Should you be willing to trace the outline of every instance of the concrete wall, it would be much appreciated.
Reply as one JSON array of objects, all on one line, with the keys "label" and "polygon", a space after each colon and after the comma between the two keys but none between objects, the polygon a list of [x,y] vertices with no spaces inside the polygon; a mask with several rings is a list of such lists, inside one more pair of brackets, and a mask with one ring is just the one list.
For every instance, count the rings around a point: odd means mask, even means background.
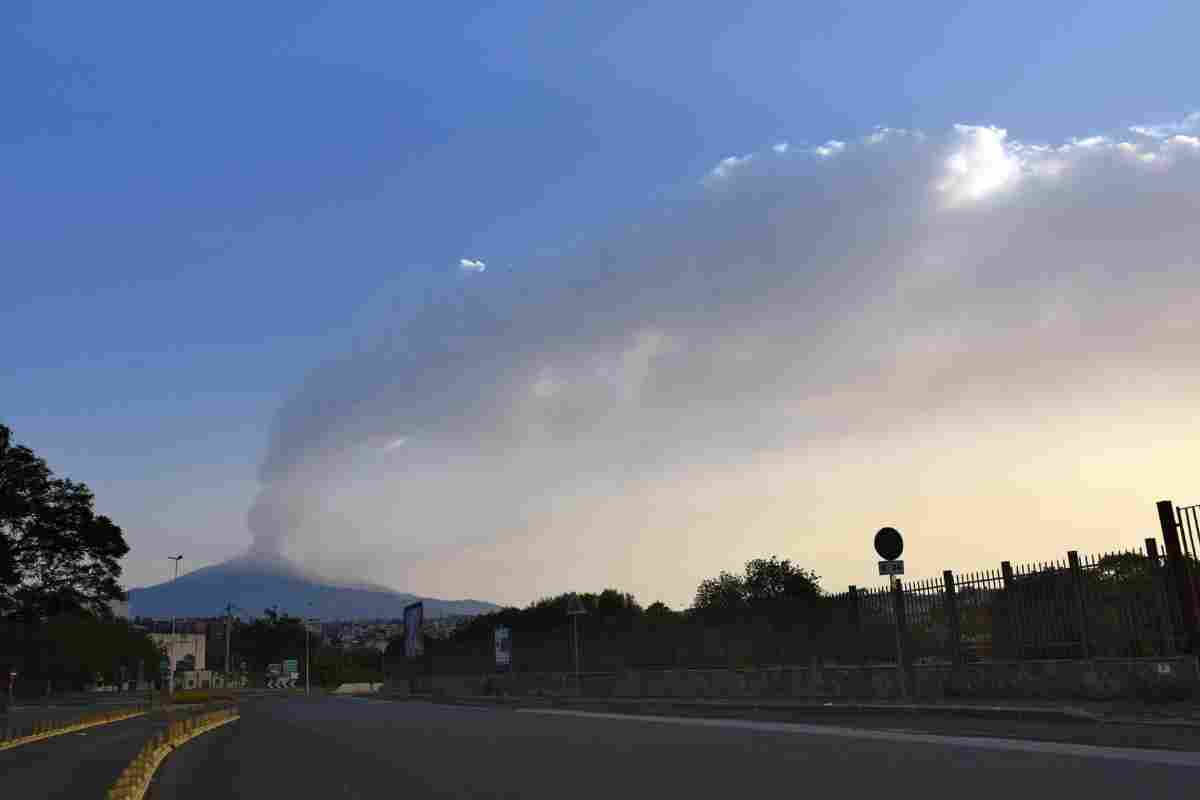
[{"label": "concrete wall", "polygon": [[[914,698],[920,700],[988,699],[1109,699],[1172,700],[1200,697],[1200,666],[1194,656],[1166,658],[1022,661],[973,663],[955,669],[948,665],[921,665],[913,668]],[[794,668],[630,671],[606,675],[584,675],[581,682],[583,695],[599,697],[742,698],[881,700],[902,698],[894,665],[850,666],[814,666]],[[504,692],[518,696],[577,694],[575,677],[569,673],[522,673],[484,676],[436,676],[414,679],[413,691],[455,696]]]},{"label": "concrete wall", "polygon": [[368,694],[378,692],[383,685],[382,683],[374,682],[361,682],[359,683],[343,683],[333,690],[333,694]]}]

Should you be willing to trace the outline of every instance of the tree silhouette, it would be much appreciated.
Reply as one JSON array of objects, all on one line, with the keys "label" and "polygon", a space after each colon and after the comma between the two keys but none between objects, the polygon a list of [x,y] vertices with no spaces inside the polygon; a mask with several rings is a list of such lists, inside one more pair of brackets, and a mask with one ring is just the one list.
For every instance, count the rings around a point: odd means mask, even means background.
[{"label": "tree silhouette", "polygon": [[95,514],[93,493],[82,483],[55,477],[47,464],[28,447],[13,444],[9,427],[0,424],[0,614],[15,613],[32,622],[58,614],[83,610],[104,617],[110,616],[108,602],[126,597],[118,583],[121,570],[118,562],[129,550],[120,528],[107,517]]}]

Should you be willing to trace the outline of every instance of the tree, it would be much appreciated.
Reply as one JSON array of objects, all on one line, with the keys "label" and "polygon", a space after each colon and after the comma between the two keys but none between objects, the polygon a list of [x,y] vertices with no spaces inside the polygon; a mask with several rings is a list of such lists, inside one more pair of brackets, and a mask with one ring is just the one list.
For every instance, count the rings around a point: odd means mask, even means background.
[{"label": "tree", "polygon": [[703,580],[698,587],[693,605],[695,610],[705,612],[734,612],[746,609],[746,590],[744,578],[723,571],[716,577]]},{"label": "tree", "polygon": [[796,566],[788,559],[779,560],[775,555],[768,559],[753,559],[746,564],[744,583],[746,600],[749,605],[765,607],[791,601],[814,601],[820,596],[819,577],[812,572]]},{"label": "tree", "polygon": [[794,564],[788,559],[779,560],[775,555],[768,559],[760,558],[746,562],[744,575],[735,575],[722,571],[717,577],[705,579],[698,587],[693,606],[694,611],[712,614],[733,614],[750,611],[770,613],[795,611],[798,606],[812,606],[821,595],[819,576]]},{"label": "tree", "polygon": [[[288,657],[302,658],[305,651],[305,630],[303,621],[299,618],[280,613],[276,607],[265,609],[264,616],[239,627],[237,655],[250,663],[253,672],[263,672],[270,663],[278,663]],[[322,642],[320,634],[309,633],[309,649],[316,649]]]},{"label": "tree", "polygon": [[126,597],[117,581],[121,571],[119,561],[129,550],[120,528],[107,517],[95,514],[93,493],[82,483],[55,477],[43,459],[27,447],[13,444],[9,427],[0,424],[0,613],[18,612],[30,622],[83,609],[106,618],[110,614],[108,602]]},{"label": "tree", "polygon": [[668,619],[676,615],[671,608],[661,601],[657,601],[645,609],[645,616],[654,619]]}]

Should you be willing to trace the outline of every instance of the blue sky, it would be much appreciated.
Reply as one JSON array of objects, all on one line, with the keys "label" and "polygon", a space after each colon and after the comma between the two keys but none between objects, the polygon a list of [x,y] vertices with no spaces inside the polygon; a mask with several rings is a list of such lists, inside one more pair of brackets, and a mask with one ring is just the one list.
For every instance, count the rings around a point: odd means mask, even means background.
[{"label": "blue sky", "polygon": [[[250,541],[245,521],[275,413],[316,366],[343,353],[393,312],[402,316],[460,276],[458,259],[469,256],[536,283],[539,270],[563,268],[532,255],[639,220],[670,198],[686,197],[718,160],[786,141],[797,147],[858,137],[881,125],[942,132],[956,123],[999,125],[1025,140],[1052,141],[1178,119],[1199,105],[1190,63],[1200,12],[1195,3],[1124,5],[1103,3],[599,4],[564,16],[562,4],[512,2],[487,6],[455,4],[323,3],[292,0],[286,3],[210,3],[183,10],[157,4],[5,3],[0,13],[0,204],[6,224],[0,229],[0,332],[5,342],[1,418],[60,472],[88,482],[134,546],[125,568],[132,586],[166,576],[171,553],[184,552],[193,566],[233,556]],[[479,591],[445,576],[403,589],[524,601],[522,586]],[[701,575],[732,566],[705,562]]]}]

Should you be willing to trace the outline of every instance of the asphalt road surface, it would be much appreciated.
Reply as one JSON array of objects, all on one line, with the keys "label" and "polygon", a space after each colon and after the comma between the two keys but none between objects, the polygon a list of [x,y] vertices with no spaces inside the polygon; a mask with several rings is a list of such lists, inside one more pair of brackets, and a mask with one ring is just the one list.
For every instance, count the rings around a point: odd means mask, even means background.
[{"label": "asphalt road surface", "polygon": [[463,797],[540,798],[722,798],[835,792],[845,797],[894,796],[1005,798],[1066,794],[1089,797],[1182,796],[1200,781],[1200,752],[1106,748],[1086,745],[764,721],[635,717],[552,710],[531,711],[352,698],[265,698],[243,704],[242,719],[184,745],[161,767],[150,795],[154,800],[230,798],[430,798]]},{"label": "asphalt road surface", "polygon": [[64,701],[33,704],[20,704],[9,707],[5,713],[0,713],[0,728],[8,724],[15,728],[25,729],[35,722],[60,722],[71,721],[91,712],[110,710],[117,707],[144,705],[150,703],[150,696],[145,693],[135,694],[112,695],[84,700],[73,698],[69,701]]},{"label": "asphalt road surface", "polygon": [[0,798],[19,800],[72,800],[87,798],[99,800],[150,737],[164,725],[161,715],[153,717],[140,717],[91,728],[0,751]]}]

